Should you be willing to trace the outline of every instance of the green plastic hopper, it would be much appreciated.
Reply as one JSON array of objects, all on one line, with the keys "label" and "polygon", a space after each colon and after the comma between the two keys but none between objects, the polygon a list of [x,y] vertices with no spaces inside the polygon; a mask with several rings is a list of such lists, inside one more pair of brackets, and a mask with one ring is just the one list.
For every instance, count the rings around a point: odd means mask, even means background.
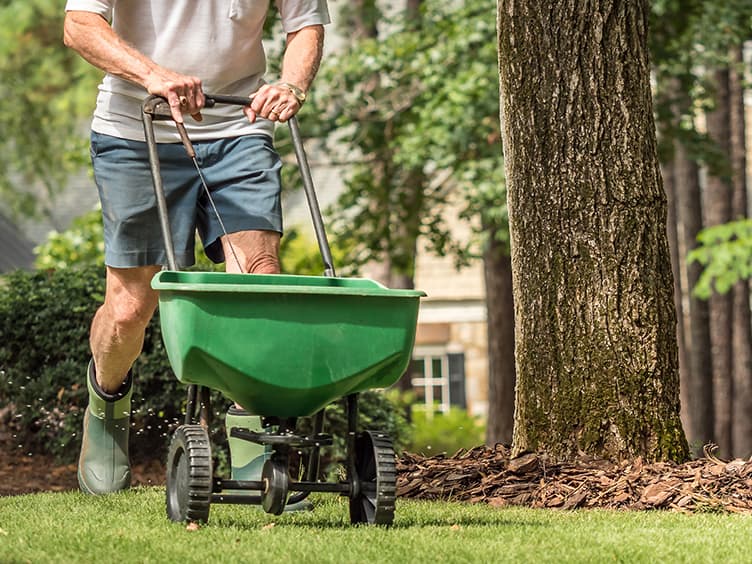
[{"label": "green plastic hopper", "polygon": [[364,279],[283,275],[262,275],[172,271],[164,270],[153,278],[152,287],[160,292],[160,314],[164,343],[175,374],[181,382],[217,389],[252,413],[264,416],[290,417],[311,415],[340,397],[367,389],[387,387],[399,379],[408,365],[414,342],[421,291],[388,289],[373,280]]}]

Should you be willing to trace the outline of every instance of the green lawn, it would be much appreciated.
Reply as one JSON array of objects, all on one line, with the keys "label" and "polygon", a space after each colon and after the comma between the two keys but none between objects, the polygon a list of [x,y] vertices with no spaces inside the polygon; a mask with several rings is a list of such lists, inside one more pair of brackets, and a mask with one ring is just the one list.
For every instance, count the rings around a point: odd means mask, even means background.
[{"label": "green lawn", "polygon": [[395,525],[389,529],[362,526],[353,528],[349,523],[346,500],[330,495],[316,498],[317,508],[311,513],[275,517],[249,506],[212,505],[210,522],[196,531],[189,531],[184,524],[169,523],[164,514],[164,490],[160,488],[138,488],[126,493],[104,497],[86,497],[76,492],[40,494],[0,498],[0,562],[96,562],[103,563],[152,562],[156,563],[229,562],[291,563],[310,562],[435,562],[696,562],[749,561],[752,557],[752,517],[715,514],[684,515],[658,512],[556,511],[551,510],[497,509],[483,505],[398,501]]}]

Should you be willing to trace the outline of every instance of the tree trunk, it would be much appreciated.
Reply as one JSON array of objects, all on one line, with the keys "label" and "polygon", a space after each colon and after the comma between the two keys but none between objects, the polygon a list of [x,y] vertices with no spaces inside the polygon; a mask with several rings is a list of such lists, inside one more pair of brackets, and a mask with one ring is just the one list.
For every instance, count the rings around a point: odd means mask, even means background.
[{"label": "tree trunk", "polygon": [[683,264],[681,257],[678,239],[675,187],[675,165],[673,160],[662,167],[662,173],[667,200],[667,229],[674,284],[674,303],[677,320],[677,337],[679,368],[680,396],[680,413],[683,429],[689,428],[691,416],[688,408],[689,400],[687,392],[689,381],[689,367],[684,326],[684,318],[682,298],[681,271]]},{"label": "tree trunk", "polygon": [[688,451],[679,416],[679,391],[673,286],[666,230],[666,200],[659,171],[649,78],[647,39],[648,2],[540,2],[536,0],[499,0],[499,56],[502,128],[508,192],[515,308],[517,385],[513,451],[544,450],[555,459],[573,458],[580,451],[613,459],[642,456],[649,460],[685,460]]},{"label": "tree trunk", "polygon": [[487,330],[489,371],[488,412],[486,443],[491,446],[497,443],[511,445],[514,419],[515,387],[514,338],[514,307],[512,289],[512,275],[511,260],[507,247],[496,238],[496,229],[489,227],[484,229],[490,238],[484,256],[484,266],[487,312]]},{"label": "tree trunk", "polygon": [[[732,383],[733,379],[732,358],[732,294],[714,294],[709,299],[709,313],[714,409],[714,432],[715,442],[719,447],[718,455],[724,457],[730,456],[732,449]],[[704,193],[705,223],[707,227],[726,223],[731,220],[732,189],[727,163],[730,159],[729,138],[730,134],[729,109],[729,74],[727,68],[716,71],[713,76],[713,83],[715,87],[715,108],[706,115],[708,134],[717,145],[724,158],[716,164],[717,171],[710,168]]]},{"label": "tree trunk", "polygon": [[[748,280],[737,282],[733,289],[733,430],[734,455],[747,458],[752,454],[752,341],[750,311],[750,290]],[[731,156],[733,176],[733,197],[732,214],[735,219],[747,217],[746,155],[743,77],[738,73],[742,63],[742,47],[733,49],[732,63],[729,79],[730,102]]]},{"label": "tree trunk", "polygon": [[[686,286],[688,310],[687,343],[689,351],[690,379],[687,392],[688,396],[691,426],[687,430],[687,436],[695,456],[701,456],[703,445],[713,441],[714,431],[714,413],[712,367],[709,315],[709,307],[707,302],[696,297],[692,292],[702,271],[702,267],[698,262],[686,265]],[[696,238],[702,227],[701,197],[698,165],[691,158],[685,145],[680,140],[675,147],[677,211],[679,222],[682,226],[680,247],[687,253],[696,247]]]},{"label": "tree trunk", "polygon": [[377,25],[380,18],[380,12],[375,0],[350,0],[340,7],[339,18],[340,22],[339,26],[346,35],[348,37],[355,41],[367,38],[375,38],[378,34],[378,30]]},{"label": "tree trunk", "polygon": [[423,0],[406,0],[406,15],[408,20],[411,21],[415,28],[420,27],[421,19],[421,5]]}]

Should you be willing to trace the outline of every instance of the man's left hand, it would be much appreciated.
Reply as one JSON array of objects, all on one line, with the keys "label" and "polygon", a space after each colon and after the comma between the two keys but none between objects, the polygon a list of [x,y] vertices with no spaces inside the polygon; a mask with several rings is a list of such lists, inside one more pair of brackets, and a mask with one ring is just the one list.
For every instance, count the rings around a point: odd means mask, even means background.
[{"label": "man's left hand", "polygon": [[300,109],[302,104],[295,95],[290,88],[282,84],[266,84],[259,89],[253,96],[251,106],[244,106],[244,112],[252,124],[258,116],[275,122],[285,122],[297,113]]}]

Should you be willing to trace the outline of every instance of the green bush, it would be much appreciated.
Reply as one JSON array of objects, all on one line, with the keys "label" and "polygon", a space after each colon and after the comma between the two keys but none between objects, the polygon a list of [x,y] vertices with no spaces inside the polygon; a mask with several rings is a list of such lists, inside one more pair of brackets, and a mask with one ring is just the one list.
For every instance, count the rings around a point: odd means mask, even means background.
[{"label": "green bush", "polygon": [[[13,272],[0,281],[0,381],[0,406],[8,407],[3,417],[14,441],[13,447],[31,453],[52,453],[64,461],[74,461],[80,447],[80,430],[87,399],[85,372],[90,357],[88,334],[91,320],[104,295],[104,270],[101,266],[91,265],[52,271]],[[173,375],[164,348],[157,314],[147,329],[143,351],[133,367],[134,385],[131,447],[134,460],[162,457],[173,429],[183,421],[186,388]],[[361,395],[359,424],[364,428],[375,428],[389,432],[400,446],[405,442],[406,424],[390,401],[378,392],[370,391]],[[343,461],[346,422],[342,405],[335,404],[327,410],[326,431],[336,436],[335,447],[324,453],[327,461]],[[223,426],[224,414],[230,402],[218,393],[212,392],[213,416],[212,435],[215,451],[221,461],[226,441]],[[309,424],[304,418],[299,426],[303,432]]]},{"label": "green bush", "polygon": [[[34,272],[17,271],[4,278],[4,290],[0,295],[0,333],[3,337],[0,343],[0,405],[10,406],[9,427],[16,444],[27,453],[50,452],[69,462],[76,457],[80,443],[80,430],[87,399],[85,372],[90,357],[88,335],[91,320],[104,295],[104,268],[95,266]],[[183,388],[172,375],[161,340],[161,334],[157,315],[147,330],[143,353],[134,366],[133,433],[138,439],[133,441],[134,457],[148,456],[160,448],[170,427],[179,419],[184,393]]]},{"label": "green bush", "polygon": [[444,453],[451,455],[462,449],[469,449],[484,444],[485,440],[485,426],[481,419],[473,417],[463,409],[452,407],[448,413],[437,413],[429,420],[425,411],[414,410],[412,415],[413,431],[410,443],[405,447],[408,451],[429,456]]}]

